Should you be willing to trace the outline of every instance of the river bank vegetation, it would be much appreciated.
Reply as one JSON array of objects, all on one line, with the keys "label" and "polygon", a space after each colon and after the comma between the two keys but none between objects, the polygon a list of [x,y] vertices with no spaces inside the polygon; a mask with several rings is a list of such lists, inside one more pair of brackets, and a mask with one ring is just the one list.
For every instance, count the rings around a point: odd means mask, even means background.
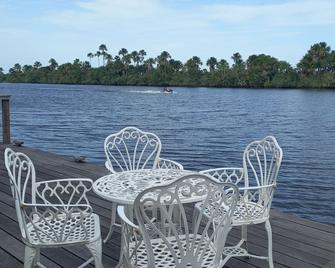
[{"label": "river bank vegetation", "polygon": [[[264,54],[249,56],[245,61],[238,52],[233,54],[231,58],[233,62],[230,66],[227,60],[211,57],[204,62],[195,55],[184,63],[178,60],[173,59],[169,53],[164,51],[155,58],[146,57],[147,53],[143,50],[129,52],[126,48],[122,48],[117,55],[110,55],[105,44],[100,45],[97,52],[87,54],[88,60],[83,61],[76,59],[72,62],[59,65],[55,59],[50,59],[48,65],[44,66],[38,61],[31,65],[15,64],[6,74],[0,66],[0,82],[27,83],[51,83],[74,84],[95,84],[114,85],[183,86],[226,87],[289,88],[335,88],[335,51],[323,41],[311,46],[295,68],[286,62]],[[98,63],[98,67],[92,67],[92,61]]]}]

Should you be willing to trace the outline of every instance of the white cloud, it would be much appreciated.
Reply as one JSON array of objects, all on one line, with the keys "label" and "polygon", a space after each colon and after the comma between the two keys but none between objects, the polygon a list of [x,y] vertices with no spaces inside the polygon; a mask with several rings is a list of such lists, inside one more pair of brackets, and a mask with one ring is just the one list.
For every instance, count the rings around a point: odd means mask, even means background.
[{"label": "white cloud", "polygon": [[[149,56],[154,57],[164,50],[169,51],[173,57],[184,61],[194,55],[199,55],[204,61],[211,56],[229,59],[234,52],[238,51],[245,57],[255,53],[268,53],[281,59],[295,63],[314,41],[327,41],[334,49],[335,43],[330,37],[335,35],[335,0],[296,0],[262,4],[231,4],[206,2],[195,4],[191,1],[176,5],[172,2],[168,5],[166,1],[160,0],[80,0],[75,2],[75,6],[63,11],[56,11],[52,10],[23,19],[18,16],[7,18],[0,13],[0,30],[10,32],[10,37],[0,45],[0,58],[5,59],[2,65],[11,66],[16,62],[29,63],[32,57],[47,55],[63,61],[72,61],[76,56],[84,60],[87,53],[96,49],[100,43],[105,43],[114,56],[122,46],[129,50],[145,48]],[[25,44],[23,51],[14,50],[14,44]]]},{"label": "white cloud", "polygon": [[134,17],[142,17],[154,12],[160,10],[160,4],[158,0],[140,0],[142,1],[134,0],[97,0],[90,2],[78,2],[78,6],[89,12],[94,12],[105,16]]},{"label": "white cloud", "polygon": [[215,23],[226,23],[234,25],[243,25],[248,26],[260,23],[265,23],[272,26],[303,26],[329,24],[335,24],[335,1],[331,0],[321,0],[317,1],[305,0],[292,1],[275,4],[242,4],[238,5],[230,4],[205,4],[187,9],[179,9],[165,6],[164,1],[154,0],[92,0],[84,2],[77,2],[78,9],[49,15],[44,19],[58,24],[71,26],[94,23],[96,26],[100,22],[111,22],[115,23],[124,21],[135,22],[140,25],[146,25],[150,24],[153,27],[161,26],[163,28],[177,25],[181,28],[203,26],[211,26]]},{"label": "white cloud", "polygon": [[330,24],[335,25],[335,1],[331,0],[309,1],[311,0],[301,0],[299,1],[292,1],[279,4],[269,4],[247,5],[228,5],[222,4],[206,6],[205,8],[205,12],[209,17],[218,21],[235,24],[256,24],[260,22],[268,25],[277,26],[304,26]]},{"label": "white cloud", "polygon": [[65,11],[57,14],[52,13],[42,18],[43,21],[56,24],[64,27],[82,31],[89,29],[102,30],[119,28],[132,27],[135,31],[138,29],[151,32],[161,30],[180,30],[203,27],[206,21],[200,20],[197,15],[190,12],[181,11],[165,7],[159,0],[96,0],[87,2],[77,2],[78,10]]}]

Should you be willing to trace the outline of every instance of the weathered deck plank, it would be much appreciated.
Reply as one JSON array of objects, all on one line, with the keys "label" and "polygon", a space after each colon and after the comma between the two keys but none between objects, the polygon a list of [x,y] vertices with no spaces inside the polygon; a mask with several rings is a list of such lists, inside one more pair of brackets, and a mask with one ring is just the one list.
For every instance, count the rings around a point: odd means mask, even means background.
[{"label": "weathered deck plank", "polygon": [[[275,267],[279,268],[290,267],[294,268],[335,267],[335,226],[328,225],[303,219],[293,215],[272,211],[273,246]],[[3,154],[4,146],[0,144],[0,256],[1,260],[0,267],[19,267],[23,262],[24,245],[21,241],[14,206],[9,187],[9,182],[5,168]],[[64,156],[25,147],[17,147],[13,149],[26,153],[34,162],[39,180],[73,177],[87,177],[95,180],[107,173],[104,167],[88,163],[75,163],[70,156]],[[42,262],[49,267],[75,267],[88,258],[89,252],[82,249],[83,248],[70,248],[42,250]],[[249,227],[249,249],[256,254],[266,254],[267,238],[263,225]],[[93,193],[89,193],[89,197],[95,212],[100,215],[102,235],[106,236],[108,229],[111,203],[101,199]],[[103,246],[103,259],[105,267],[112,267],[117,263],[120,247],[120,232],[118,231],[113,234],[111,241]],[[230,268],[256,268],[267,267],[267,263],[261,260],[253,259],[231,259],[226,266]],[[229,243],[234,243],[238,240],[240,233],[238,229],[233,229],[229,237]]]}]

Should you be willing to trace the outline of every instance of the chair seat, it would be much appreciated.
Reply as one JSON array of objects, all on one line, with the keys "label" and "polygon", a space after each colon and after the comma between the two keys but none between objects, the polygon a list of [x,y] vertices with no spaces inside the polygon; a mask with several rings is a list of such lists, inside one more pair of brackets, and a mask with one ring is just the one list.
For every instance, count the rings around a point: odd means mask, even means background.
[{"label": "chair seat", "polygon": [[[94,241],[100,238],[100,224],[98,215],[93,213],[88,217],[84,218],[83,223],[78,224],[81,218],[80,213],[72,213],[70,220],[65,221],[65,217],[59,216],[57,220],[47,221],[49,220],[43,220],[35,221],[34,224],[30,223],[27,226],[28,235],[30,236],[33,245],[54,246],[58,244],[72,244],[88,242]],[[40,231],[36,232],[37,227]]]},{"label": "chair seat", "polygon": [[[265,207],[255,202],[246,202],[238,201],[234,211],[232,225],[236,225],[234,226],[253,223],[254,224],[261,223],[265,221],[267,219],[265,215]],[[212,204],[208,204],[206,208],[205,207],[204,212],[205,216],[207,214],[209,219],[210,212],[214,209],[213,208]],[[225,206],[221,206],[219,212],[218,210],[218,215],[223,215],[227,212],[227,208]],[[201,211],[203,203],[204,202],[200,202],[196,204],[196,208]]]},{"label": "chair seat", "polygon": [[233,217],[233,225],[243,224],[248,223],[258,223],[262,222],[266,220],[265,213],[265,207],[255,202],[238,202]]},{"label": "chair seat", "polygon": [[[160,268],[174,268],[176,267],[174,259],[165,243],[160,237],[156,239],[152,239],[151,242],[155,258],[155,267]],[[209,242],[207,238],[203,238],[202,243],[201,250],[209,243],[206,251],[204,255],[201,267],[205,268],[209,267],[213,268],[220,267],[219,265],[214,265],[214,263],[216,252],[213,243]],[[148,266],[147,254],[145,244],[142,242],[138,249],[136,254],[137,258],[137,267],[143,267],[147,268]],[[167,237],[167,240],[171,243],[171,247],[175,249],[176,254],[179,258],[180,254],[179,247],[175,237]],[[186,239],[184,235],[179,236],[182,247],[186,249]],[[136,245],[133,241],[130,245],[130,253],[134,249]],[[201,235],[196,235],[196,240],[198,244],[201,239]],[[192,264],[188,264],[184,267],[192,267]]]}]

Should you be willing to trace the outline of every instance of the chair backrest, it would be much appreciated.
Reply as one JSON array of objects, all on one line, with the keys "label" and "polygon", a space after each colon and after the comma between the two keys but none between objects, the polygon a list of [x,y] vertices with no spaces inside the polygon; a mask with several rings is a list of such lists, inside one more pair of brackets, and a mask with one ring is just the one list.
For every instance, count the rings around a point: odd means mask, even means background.
[{"label": "chair backrest", "polygon": [[[23,153],[14,151],[10,148],[6,148],[5,153],[5,164],[10,180],[10,185],[14,199],[16,193],[21,201],[35,202],[35,189],[36,177],[35,168],[31,160],[28,156]],[[31,196],[26,195],[27,187],[31,187]]]},{"label": "chair backrest", "polygon": [[[21,213],[21,202],[36,203],[36,175],[34,166],[30,158],[25,154],[20,152],[16,152],[9,148],[6,148],[5,153],[5,164],[9,177],[10,181],[10,185],[15,204],[17,216],[22,236],[25,238],[26,236],[24,224],[23,225],[24,220]],[[27,194],[27,188],[30,188],[30,194]]]},{"label": "chair backrest", "polygon": [[134,170],[157,167],[159,156],[161,149],[161,143],[159,137],[152,133],[142,131],[135,127],[126,127],[117,133],[109,135],[105,140],[104,148],[107,159],[106,167],[112,172],[116,172],[130,170]]},{"label": "chair backrest", "polygon": [[[141,192],[137,197],[134,204],[135,214],[141,230],[145,244],[148,262],[148,267],[155,268],[158,260],[169,256],[170,260],[166,267],[174,267],[181,268],[192,267],[197,268],[203,267],[204,263],[219,263],[221,258],[226,236],[231,227],[231,220],[238,196],[238,190],[236,186],[230,183],[220,183],[208,176],[196,173],[185,176],[168,185],[154,187]],[[216,254],[208,254],[210,247],[213,247],[213,240],[220,234],[220,242],[217,246],[216,250]],[[203,205],[200,211],[196,210],[195,203],[203,200]],[[222,206],[226,207],[226,213],[222,213]],[[214,228],[213,228],[214,217],[216,223]],[[197,216],[191,216],[195,211]],[[137,262],[141,262],[140,258]],[[161,241],[159,245],[158,240]]]},{"label": "chair backrest", "polygon": [[259,203],[269,211],[271,204],[278,174],[282,160],[282,150],[273,136],[268,136],[261,140],[252,142],[245,149],[243,157],[243,169],[245,183],[245,187],[257,187],[259,188],[253,191],[248,191],[248,199],[255,202]]},{"label": "chair backrest", "polygon": [[275,184],[277,179],[278,174],[282,159],[282,150],[278,144],[276,138],[272,136],[268,136],[263,139],[258,141],[254,141],[249,144],[244,151],[243,160],[244,175],[247,186],[261,186]]}]

